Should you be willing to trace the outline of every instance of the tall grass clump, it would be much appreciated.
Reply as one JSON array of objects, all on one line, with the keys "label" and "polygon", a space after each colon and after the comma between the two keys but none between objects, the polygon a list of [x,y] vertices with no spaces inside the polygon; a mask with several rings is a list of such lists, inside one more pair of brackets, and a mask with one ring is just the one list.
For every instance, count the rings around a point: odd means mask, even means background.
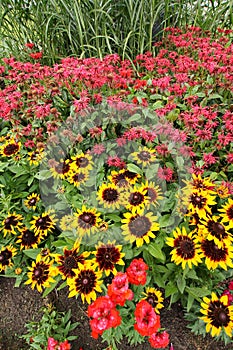
[{"label": "tall grass clump", "polygon": [[66,56],[97,57],[101,58],[105,55],[111,53],[119,53],[123,58],[130,58],[153,48],[153,42],[160,38],[164,27],[178,25],[176,26],[194,25],[213,30],[219,26],[230,27],[233,23],[232,7],[233,1],[229,0],[224,1],[196,0],[187,1],[183,0],[166,0],[162,2],[158,0],[122,0],[118,1],[106,0],[88,0],[84,1],[78,0],[71,2],[67,0],[24,0],[1,0],[0,5],[0,56],[4,56],[12,54],[18,58],[24,59],[26,54],[24,45],[27,41],[35,43],[37,49],[43,51],[43,62],[51,64]]}]

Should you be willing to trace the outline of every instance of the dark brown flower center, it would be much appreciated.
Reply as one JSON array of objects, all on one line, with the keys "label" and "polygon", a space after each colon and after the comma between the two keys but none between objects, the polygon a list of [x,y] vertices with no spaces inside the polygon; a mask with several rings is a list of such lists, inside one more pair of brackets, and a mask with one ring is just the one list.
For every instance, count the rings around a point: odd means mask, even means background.
[{"label": "dark brown flower center", "polygon": [[13,155],[13,154],[17,153],[19,149],[19,145],[15,144],[10,144],[6,146],[5,145],[3,153],[7,156]]},{"label": "dark brown flower center", "polygon": [[78,168],[84,168],[88,166],[89,162],[90,161],[86,158],[84,157],[80,157],[76,159],[76,164]]},{"label": "dark brown flower center", "polygon": [[13,215],[5,219],[4,224],[5,229],[10,230],[11,230],[11,226],[16,227],[18,223],[18,221],[16,217],[16,216]]},{"label": "dark brown flower center", "polygon": [[117,190],[112,188],[108,188],[103,191],[102,196],[103,200],[107,202],[113,202],[117,201],[117,200],[119,196],[119,194]]},{"label": "dark brown flower center", "polygon": [[176,249],[176,253],[181,257],[186,260],[194,258],[195,254],[195,245],[191,238],[186,236],[178,236],[174,241],[174,246]]},{"label": "dark brown flower center", "polygon": [[77,262],[74,256],[71,255],[67,257],[64,260],[64,267],[67,269],[73,269],[78,267],[78,266]]},{"label": "dark brown flower center", "polygon": [[233,204],[232,206],[228,208],[227,213],[227,215],[230,220],[233,220]]},{"label": "dark brown flower center", "polygon": [[128,223],[130,233],[135,236],[139,238],[140,237],[142,237],[147,234],[150,230],[152,225],[150,220],[145,216],[136,216],[131,218],[129,224]]},{"label": "dark brown flower center", "polygon": [[216,222],[212,220],[210,220],[207,226],[210,233],[217,238],[221,240],[227,237],[227,234],[224,227],[221,223]]},{"label": "dark brown flower center", "polygon": [[129,202],[130,204],[135,206],[139,205],[144,202],[145,197],[144,196],[142,193],[138,192],[135,192],[131,194],[129,198]]},{"label": "dark brown flower center", "polygon": [[119,261],[120,257],[120,253],[118,249],[113,245],[108,245],[104,246],[105,245],[101,246],[97,249],[96,258],[96,260],[99,265],[100,270],[111,270],[114,268],[114,264],[115,264]]},{"label": "dark brown flower center", "polygon": [[77,292],[82,293],[87,295],[93,291],[96,285],[96,282],[97,278],[95,273],[91,270],[84,270],[79,273],[77,278],[75,280],[75,284]]},{"label": "dark brown flower center", "polygon": [[41,217],[36,221],[35,225],[39,230],[43,231],[47,230],[53,226],[51,219],[49,216],[50,215],[45,215],[47,216]]},{"label": "dark brown flower center", "polygon": [[230,321],[230,319],[228,307],[223,304],[222,303],[222,302],[218,300],[219,301],[212,301],[209,306],[208,311],[208,317],[210,318],[211,322],[210,322],[214,327],[218,328],[224,326],[222,327],[227,327]]},{"label": "dark brown flower center", "polygon": [[200,209],[204,208],[204,207],[206,203],[207,199],[203,197],[196,194],[192,194],[191,199],[191,203],[192,203],[194,207],[198,207]]},{"label": "dark brown flower center", "polygon": [[151,158],[151,154],[147,151],[143,151],[138,154],[138,158],[143,161],[149,161]]},{"label": "dark brown flower center", "polygon": [[201,245],[201,247],[206,257],[210,258],[210,260],[217,262],[221,261],[225,261],[227,257],[228,251],[228,250],[224,244],[224,246],[223,248],[219,248],[214,242],[213,240],[209,241],[210,240],[204,240]]}]

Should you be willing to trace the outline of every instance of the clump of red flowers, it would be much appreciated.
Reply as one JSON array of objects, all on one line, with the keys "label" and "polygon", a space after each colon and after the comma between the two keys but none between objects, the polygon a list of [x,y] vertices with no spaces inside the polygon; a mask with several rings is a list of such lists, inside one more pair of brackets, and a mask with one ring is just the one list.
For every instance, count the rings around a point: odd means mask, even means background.
[{"label": "clump of red flowers", "polygon": [[48,338],[48,343],[47,350],[70,350],[71,348],[71,346],[67,339],[66,341],[59,343],[58,341],[51,337]]},{"label": "clump of red flowers", "polygon": [[[148,265],[140,258],[138,259],[133,259],[126,271],[126,273],[120,272],[113,278],[112,283],[108,285],[107,294],[106,296],[101,296],[94,301],[88,308],[88,315],[90,318],[90,325],[92,332],[92,337],[97,339],[99,335],[102,335],[105,330],[119,326],[120,326],[122,320],[118,308],[119,306],[124,307],[127,300],[133,300],[134,294],[129,287],[129,283],[136,285],[146,285]],[[134,328],[140,335],[150,337],[148,338],[150,345],[154,348],[164,348],[168,346],[169,342],[169,335],[166,331],[161,330],[160,317],[155,311],[151,304],[144,300],[140,300],[136,305],[134,314],[135,320]]]}]

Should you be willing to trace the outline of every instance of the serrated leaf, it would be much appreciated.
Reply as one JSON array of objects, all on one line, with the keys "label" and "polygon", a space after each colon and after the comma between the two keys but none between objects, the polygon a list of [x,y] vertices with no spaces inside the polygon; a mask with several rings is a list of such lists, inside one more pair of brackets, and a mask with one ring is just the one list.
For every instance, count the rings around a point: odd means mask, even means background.
[{"label": "serrated leaf", "polygon": [[26,249],[28,250],[23,250],[23,253],[30,258],[34,260],[36,260],[37,255],[40,253],[41,249]]},{"label": "serrated leaf", "polygon": [[177,279],[177,286],[179,290],[181,293],[182,295],[183,293],[186,285],[186,281],[184,277],[183,276],[179,276]]},{"label": "serrated leaf", "polygon": [[165,262],[166,258],[160,247],[155,243],[150,243],[147,249],[150,254],[154,257],[163,262]]},{"label": "serrated leaf", "polygon": [[206,289],[197,287],[187,287],[187,285],[185,289],[192,297],[193,295],[193,298],[199,301],[200,301],[200,299],[208,295],[210,295],[210,291]]},{"label": "serrated leaf", "polygon": [[127,165],[127,169],[132,172],[135,173],[142,175],[142,169],[135,165],[135,164],[130,163],[128,164]]}]

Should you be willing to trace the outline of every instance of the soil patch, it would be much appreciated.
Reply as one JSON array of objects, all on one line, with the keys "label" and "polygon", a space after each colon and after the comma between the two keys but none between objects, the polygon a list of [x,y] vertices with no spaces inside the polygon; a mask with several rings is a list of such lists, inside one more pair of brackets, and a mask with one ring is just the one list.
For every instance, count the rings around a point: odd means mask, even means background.
[{"label": "soil patch", "polygon": [[[68,298],[68,291],[66,288],[56,292],[51,293],[47,298],[42,299],[40,294],[27,286],[23,286],[19,288],[14,288],[14,280],[8,278],[0,277],[0,298],[1,302],[0,315],[0,350],[28,350],[28,345],[19,336],[26,333],[25,324],[33,319],[38,320],[42,317],[38,310],[47,303],[52,302],[59,311],[65,311],[72,310],[72,321],[80,323],[73,333],[78,336],[78,339],[72,343],[72,350],[79,350],[81,346],[85,350],[100,350],[104,349],[108,346],[102,343],[100,337],[97,341],[91,337],[88,317],[86,315],[86,311],[87,305],[83,304],[80,299]],[[233,344],[225,345],[221,342],[217,342],[212,338],[208,336],[204,338],[201,336],[195,336],[187,327],[187,323],[184,319],[183,311],[180,303],[175,303],[170,310],[164,309],[161,312],[161,324],[168,331],[175,350],[233,350]],[[136,347],[129,346],[124,340],[119,346],[119,350],[150,350],[152,349],[147,342]]]}]

